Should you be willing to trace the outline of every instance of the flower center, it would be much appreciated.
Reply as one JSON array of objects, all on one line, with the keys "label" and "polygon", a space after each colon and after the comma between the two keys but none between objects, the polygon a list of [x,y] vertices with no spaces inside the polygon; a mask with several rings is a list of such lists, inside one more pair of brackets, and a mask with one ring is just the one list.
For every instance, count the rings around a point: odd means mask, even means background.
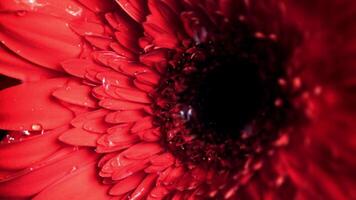
[{"label": "flower center", "polygon": [[285,43],[277,41],[275,35],[265,36],[261,33],[255,32],[246,24],[239,21],[225,22],[219,29],[208,32],[199,38],[188,48],[177,50],[171,60],[166,73],[161,80],[160,85],[153,95],[156,100],[155,109],[157,126],[160,126],[167,148],[183,160],[199,163],[206,162],[223,167],[235,167],[244,163],[249,154],[260,154],[262,149],[267,149],[270,144],[279,137],[279,133],[294,115],[289,92],[284,90],[278,82],[279,77],[286,77],[288,69],[286,64],[296,43]]}]

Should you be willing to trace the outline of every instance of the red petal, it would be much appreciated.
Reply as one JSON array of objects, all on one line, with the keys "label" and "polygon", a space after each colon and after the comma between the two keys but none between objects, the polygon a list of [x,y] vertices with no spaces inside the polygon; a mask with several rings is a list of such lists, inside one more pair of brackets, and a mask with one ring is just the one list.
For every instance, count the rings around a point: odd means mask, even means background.
[{"label": "red petal", "polygon": [[150,194],[149,194],[148,200],[152,200],[150,199],[149,198],[150,198],[159,200],[157,199],[163,199],[170,191],[166,188],[162,186],[157,186],[153,188]]},{"label": "red petal", "polygon": [[131,17],[138,22],[142,22],[145,20],[146,12],[147,8],[146,8],[144,0],[116,0],[116,1],[127,14]]},{"label": "red petal", "polygon": [[74,128],[67,131],[60,135],[59,140],[70,145],[79,146],[96,146],[96,142],[100,135],[86,131],[80,128]]},{"label": "red petal", "polygon": [[60,148],[61,146],[57,139],[60,134],[68,128],[65,127],[63,128],[59,128],[52,131],[47,131],[43,134],[30,137],[23,140],[12,143],[6,144],[0,144],[0,168],[3,169],[10,170],[21,169],[27,167],[32,164],[42,160],[52,154]]},{"label": "red petal", "polygon": [[22,57],[42,66],[57,70],[61,70],[59,63],[66,59],[77,57],[81,51],[81,46],[80,48],[81,41],[79,37],[67,27],[67,22],[57,18],[47,15],[37,13],[29,12],[22,16],[20,16],[15,13],[0,13],[0,20],[1,29],[0,34],[0,39],[2,43],[14,52]]},{"label": "red petal", "polygon": [[31,11],[35,10],[36,12],[54,16],[68,20],[76,19],[81,18],[90,19],[94,17],[94,13],[88,10],[80,4],[75,1],[71,0],[65,0],[57,1],[59,0],[31,1],[20,1],[13,0],[9,1],[0,1],[0,11],[16,11],[20,12],[27,11]]},{"label": "red petal", "polygon": [[0,91],[0,128],[10,130],[31,130],[33,124],[40,124],[45,129],[52,129],[68,123],[72,118],[72,113],[64,107],[62,106],[51,97],[51,93],[55,90],[64,86],[68,79],[60,78],[57,79],[49,79],[44,81],[31,83],[26,83]]},{"label": "red petal", "polygon": [[160,137],[159,130],[155,129],[149,129],[147,130],[141,131],[137,133],[141,140],[143,141],[150,142],[154,142],[160,140]]},{"label": "red petal", "polygon": [[114,42],[110,44],[110,48],[114,50],[115,52],[121,56],[125,57],[129,60],[137,60],[137,54],[136,54],[125,47],[121,44],[116,42]]},{"label": "red petal", "polygon": [[144,117],[144,113],[142,111],[130,110],[128,111],[119,111],[110,113],[106,116],[105,121],[109,123],[122,123],[133,122],[138,120]]},{"label": "red petal", "polygon": [[104,87],[107,86],[114,86],[126,88],[131,88],[131,82],[129,77],[125,75],[121,74],[117,72],[111,71],[108,71],[104,72],[98,73],[96,77],[101,81]]},{"label": "red petal", "polygon": [[113,9],[114,6],[110,0],[77,0],[91,10],[95,12],[107,12],[112,9]]},{"label": "red petal", "polygon": [[161,77],[156,73],[150,72],[148,73],[143,73],[139,74],[136,76],[137,80],[138,80],[149,85],[156,85],[159,81]]},{"label": "red petal", "polygon": [[101,106],[104,108],[114,110],[135,110],[142,109],[146,107],[147,107],[147,105],[139,103],[136,103],[122,100],[110,99],[104,99],[100,101],[99,104]]},{"label": "red petal", "polygon": [[142,160],[136,160],[138,161],[133,161],[132,163],[122,166],[118,166],[114,168],[114,171],[112,175],[112,179],[115,180],[121,180],[126,178],[137,172],[142,170],[147,167],[147,162]]},{"label": "red petal", "polygon": [[153,87],[144,83],[140,82],[140,81],[136,79],[133,81],[135,86],[140,90],[147,93],[151,92],[153,89]]},{"label": "red petal", "polygon": [[85,130],[96,133],[105,133],[106,131],[110,126],[109,124],[105,122],[105,118],[95,118],[97,119],[88,120],[88,121],[84,123],[83,128]]},{"label": "red petal", "polygon": [[148,129],[153,127],[153,120],[151,116],[148,116],[136,122],[134,126],[131,129],[132,132],[135,133]]},{"label": "red petal", "polygon": [[80,115],[79,115],[72,120],[71,123],[74,127],[81,128],[83,128],[85,124],[92,120],[97,119],[101,119],[109,113],[109,111],[102,109],[94,111],[84,113]]},{"label": "red petal", "polygon": [[84,150],[80,150],[69,154],[65,154],[55,158],[50,159],[44,163],[38,166],[33,167],[18,173],[7,179],[3,179],[0,183],[0,195],[8,197],[22,197],[31,196],[39,192],[51,184],[60,179],[66,176],[70,175],[73,170],[79,169],[83,166],[96,160],[96,155],[89,151]]},{"label": "red petal", "polygon": [[38,80],[47,79],[55,76],[59,76],[59,74],[55,71],[49,70],[31,63],[23,59],[15,54],[4,48],[3,48],[0,43],[0,55],[1,53],[0,64],[1,68],[0,69],[0,74],[4,74],[7,76],[21,80],[25,82],[38,81]]},{"label": "red petal", "polygon": [[136,173],[122,180],[117,183],[111,188],[109,193],[112,195],[121,195],[133,190],[139,185],[145,176],[145,173],[141,173],[143,172],[139,173]]},{"label": "red petal", "polygon": [[91,95],[91,87],[74,82],[69,82],[65,88],[61,88],[54,91],[52,95],[62,101],[73,104],[82,106],[87,107],[95,108],[96,106],[96,101]]},{"label": "red petal", "polygon": [[131,89],[123,88],[117,88],[115,92],[116,92],[116,94],[124,99],[135,102],[142,103],[151,103],[151,99],[148,97],[147,93],[140,91],[135,88],[129,88]]},{"label": "red petal", "polygon": [[108,186],[101,184],[97,177],[96,168],[96,163],[91,164],[86,166],[81,169],[76,170],[56,183],[47,188],[46,188],[34,197],[33,200],[49,200],[47,199],[56,200],[84,200],[82,199],[89,200],[100,200],[109,199],[107,192]]},{"label": "red petal", "polygon": [[150,192],[153,187],[158,175],[156,174],[150,174],[145,177],[145,178],[132,194],[130,195],[132,200],[139,200],[145,198],[148,193]]},{"label": "red petal", "polygon": [[71,21],[70,26],[74,32],[75,31],[78,34],[82,36],[89,35],[96,35],[100,36],[104,35],[105,31],[105,27],[102,24],[98,23],[94,23],[81,20],[74,20],[76,21]]},{"label": "red petal", "polygon": [[64,70],[68,73],[74,76],[81,77],[79,78],[84,78],[84,77],[88,70],[104,71],[103,67],[100,66],[94,63],[89,60],[83,59],[68,59],[70,60],[66,60],[63,62],[61,64]]},{"label": "red petal", "polygon": [[101,50],[109,50],[110,45],[112,41],[112,39],[107,37],[97,36],[86,36],[85,38],[92,46],[97,48]]},{"label": "red petal", "polygon": [[138,143],[140,144],[136,144],[131,147],[123,152],[122,153],[126,158],[131,159],[138,159],[138,160],[147,158],[160,152],[163,150],[160,144],[156,143]]}]

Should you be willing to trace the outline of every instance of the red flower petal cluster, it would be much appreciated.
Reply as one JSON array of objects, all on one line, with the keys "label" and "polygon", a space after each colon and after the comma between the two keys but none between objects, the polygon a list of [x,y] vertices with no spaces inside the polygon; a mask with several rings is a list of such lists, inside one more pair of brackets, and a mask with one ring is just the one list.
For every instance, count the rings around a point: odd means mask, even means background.
[{"label": "red flower petal cluster", "polygon": [[[258,1],[254,0],[115,0],[11,0],[0,2],[0,72],[1,76],[0,107],[0,128],[4,133],[0,145],[0,199],[32,199],[36,200],[55,199],[210,199],[332,199],[339,200],[356,199],[355,153],[356,149],[356,72],[355,68],[356,36],[356,3],[346,0],[285,1],[281,0]],[[295,90],[303,89],[293,101],[293,105],[304,113],[307,122],[300,125],[291,126],[276,139],[263,157],[251,157],[237,170],[216,168],[183,161],[163,145],[165,135],[155,121],[155,111],[153,105],[159,101],[152,96],[173,59],[175,53],[185,51],[195,43],[205,41],[213,27],[236,18],[252,26],[257,39],[288,42],[290,33],[282,32],[280,26],[293,27],[302,35],[301,43],[297,45],[287,63],[288,77],[278,79],[279,84]],[[281,106],[283,101],[276,99],[275,106]]]}]

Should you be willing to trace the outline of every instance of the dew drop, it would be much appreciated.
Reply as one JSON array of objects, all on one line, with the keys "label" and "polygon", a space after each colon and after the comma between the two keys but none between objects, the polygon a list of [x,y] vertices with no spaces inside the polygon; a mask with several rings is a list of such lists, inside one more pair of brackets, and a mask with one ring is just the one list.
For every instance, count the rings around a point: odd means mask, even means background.
[{"label": "dew drop", "polygon": [[79,7],[74,7],[76,6],[69,5],[65,10],[66,12],[73,16],[77,17],[82,15],[82,13],[83,9]]},{"label": "dew drop", "polygon": [[276,187],[280,187],[284,182],[285,181],[285,177],[283,176],[278,176],[275,181],[275,185]]},{"label": "dew drop", "polygon": [[72,166],[72,169],[71,167],[70,173],[72,173],[78,170],[78,167],[76,166]]},{"label": "dew drop", "polygon": [[16,14],[17,16],[21,16],[22,17],[26,15],[27,13],[27,11],[21,10],[19,11],[17,11]]},{"label": "dew drop", "polygon": [[277,98],[274,102],[275,107],[279,108],[283,106],[283,100],[279,98]]},{"label": "dew drop", "polygon": [[42,131],[43,130],[43,126],[40,124],[32,124],[31,127],[32,130],[35,131]]},{"label": "dew drop", "polygon": [[300,89],[301,85],[302,85],[302,81],[301,81],[300,77],[295,77],[293,80],[293,87],[296,89]]},{"label": "dew drop", "polygon": [[115,144],[110,140],[108,140],[108,146],[111,147],[115,146]]},{"label": "dew drop", "polygon": [[26,130],[24,130],[23,133],[24,135],[29,136],[31,135],[30,131]]},{"label": "dew drop", "polygon": [[257,38],[260,39],[264,39],[266,37],[265,34],[264,34],[261,32],[257,32],[253,35]]}]

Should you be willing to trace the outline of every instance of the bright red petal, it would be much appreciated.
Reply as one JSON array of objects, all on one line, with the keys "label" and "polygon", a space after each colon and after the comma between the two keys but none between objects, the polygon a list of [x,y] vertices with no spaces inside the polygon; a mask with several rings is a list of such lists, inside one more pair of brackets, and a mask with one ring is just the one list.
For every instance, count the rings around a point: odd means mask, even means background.
[{"label": "bright red petal", "polygon": [[0,128],[8,130],[32,130],[32,126],[36,124],[40,125],[43,129],[52,129],[67,124],[73,117],[71,112],[59,104],[51,95],[53,91],[64,86],[68,79],[61,78],[56,79],[51,79],[39,82],[30,83],[26,83],[0,91]]}]

